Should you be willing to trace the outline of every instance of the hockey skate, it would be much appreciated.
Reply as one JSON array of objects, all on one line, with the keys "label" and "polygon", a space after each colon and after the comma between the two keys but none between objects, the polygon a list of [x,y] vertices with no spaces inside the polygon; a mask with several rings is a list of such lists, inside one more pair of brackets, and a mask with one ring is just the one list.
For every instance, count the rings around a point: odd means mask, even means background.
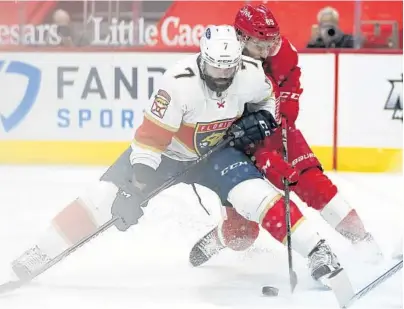
[{"label": "hockey skate", "polygon": [[216,227],[202,237],[193,247],[190,253],[189,259],[192,266],[196,267],[201,265],[205,263],[215,255],[216,255],[222,250],[227,247],[221,243],[219,239],[218,232],[218,227]]},{"label": "hockey skate", "polygon": [[332,252],[330,247],[326,244],[325,240],[321,240],[309,254],[308,257],[309,258],[308,265],[311,272],[311,275],[314,280],[322,283],[325,287],[330,288],[327,278],[342,268],[338,260],[336,255]]}]

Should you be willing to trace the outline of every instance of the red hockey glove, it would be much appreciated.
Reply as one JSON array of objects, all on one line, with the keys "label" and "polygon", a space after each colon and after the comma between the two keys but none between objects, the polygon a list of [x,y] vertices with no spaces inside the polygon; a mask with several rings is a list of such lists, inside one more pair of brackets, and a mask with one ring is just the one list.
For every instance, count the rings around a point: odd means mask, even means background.
[{"label": "red hockey glove", "polygon": [[[287,92],[281,92],[280,103],[280,114],[288,120],[288,125],[293,126],[298,116],[299,112],[299,101],[297,100],[291,100],[289,97],[291,94]],[[296,95],[298,94],[293,94]]]},{"label": "red hockey glove", "polygon": [[270,181],[276,174],[281,178],[287,179],[290,184],[292,185],[297,183],[299,178],[298,172],[288,163],[284,161],[280,154],[275,151],[268,150],[264,148],[259,148],[254,154],[256,165],[267,177]]}]

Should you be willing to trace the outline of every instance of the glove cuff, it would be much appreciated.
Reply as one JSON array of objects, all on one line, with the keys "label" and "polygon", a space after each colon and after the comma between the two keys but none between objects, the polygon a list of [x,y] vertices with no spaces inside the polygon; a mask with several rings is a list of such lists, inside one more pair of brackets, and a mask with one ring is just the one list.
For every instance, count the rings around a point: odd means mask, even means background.
[{"label": "glove cuff", "polygon": [[148,186],[156,182],[156,171],[151,167],[147,165],[139,163],[137,163],[133,165],[133,171],[134,179],[138,182],[142,184],[144,184]]}]

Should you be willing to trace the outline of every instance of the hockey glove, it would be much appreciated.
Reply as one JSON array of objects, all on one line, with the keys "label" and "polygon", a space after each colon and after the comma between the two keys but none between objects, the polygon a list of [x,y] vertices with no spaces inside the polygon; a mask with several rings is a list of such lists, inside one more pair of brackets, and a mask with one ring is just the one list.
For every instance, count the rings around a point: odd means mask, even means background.
[{"label": "hockey glove", "polygon": [[[146,199],[147,193],[147,189],[154,178],[155,170],[147,165],[139,164],[135,164],[133,167],[133,177],[131,181],[133,185],[129,193],[121,189],[118,192],[111,209],[112,216],[118,218],[118,219],[115,223],[116,228],[120,231],[126,231],[131,226],[137,224],[139,219],[143,216],[143,211],[140,205]],[[147,206],[147,202],[144,206],[143,207]]]},{"label": "hockey glove", "polygon": [[265,110],[259,110],[259,111],[246,114],[234,122],[228,131],[228,135],[234,136],[233,145],[236,148],[243,151],[243,150],[252,145],[265,139],[266,136],[270,136],[273,132],[278,126],[274,118],[271,113]]},{"label": "hockey glove", "polygon": [[289,127],[290,126],[294,126],[295,123],[298,116],[299,110],[299,102],[295,100],[281,100],[280,105],[280,114],[288,120]]},{"label": "hockey glove", "polygon": [[[299,179],[299,175],[296,169],[288,163],[284,161],[280,154],[275,151],[271,151],[262,147],[257,150],[254,154],[255,162],[256,166],[261,170],[269,181],[272,182],[275,180],[275,183],[279,179],[287,179],[290,185],[295,185]],[[276,183],[276,184],[275,184],[278,188],[280,184]]]}]

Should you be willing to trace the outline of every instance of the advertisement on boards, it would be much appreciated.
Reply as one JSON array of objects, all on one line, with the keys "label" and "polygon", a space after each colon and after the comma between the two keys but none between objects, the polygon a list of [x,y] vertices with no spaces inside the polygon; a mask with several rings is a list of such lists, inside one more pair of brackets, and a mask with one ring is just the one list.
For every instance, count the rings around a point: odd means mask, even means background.
[{"label": "advertisement on boards", "polygon": [[[165,70],[188,54],[182,53],[101,52],[93,53],[3,53],[0,58],[0,81],[7,94],[2,99],[0,110],[0,163],[110,164],[131,143],[136,127],[141,124],[143,104],[148,101]],[[338,170],[381,171],[396,171],[402,167],[402,55],[315,54],[303,54],[298,58],[302,72],[301,83],[304,90],[300,98],[300,109],[297,125],[326,169],[330,170],[336,160]],[[334,155],[334,138],[337,142],[337,161]],[[334,82],[338,75],[338,93]],[[366,73],[370,66],[375,74]],[[339,56],[339,67],[335,68],[336,60]],[[338,125],[334,132],[335,119]],[[339,108],[335,112],[335,103]]]},{"label": "advertisement on boards", "polygon": [[0,63],[2,86],[8,90],[8,95],[2,99],[2,106],[0,112],[0,138],[4,140],[21,140],[130,141],[135,128],[142,119],[142,104],[148,100],[164,71],[182,56],[177,54],[159,54],[159,57],[152,57],[147,54],[137,54],[123,53],[118,56],[111,53],[82,54],[76,53],[63,54],[33,53],[20,54],[3,54],[3,59]]},{"label": "advertisement on boards", "polygon": [[[135,53],[6,53],[2,55],[0,80],[9,94],[3,99],[0,111],[0,139],[7,150],[0,153],[0,161],[12,161],[19,157],[21,162],[39,161],[65,163],[110,163],[132,139],[136,127],[142,122],[142,106],[150,97],[164,71],[174,63],[188,54],[182,53]],[[300,60],[304,73],[302,77],[305,91],[301,98],[302,105],[299,125],[327,168],[331,165],[332,145],[333,90],[334,85],[333,72],[334,55],[303,55]],[[310,70],[314,66],[318,66],[316,71]],[[72,158],[74,152],[81,154]],[[29,153],[29,157],[24,157],[23,153]]]},{"label": "advertisement on boards", "polygon": [[[165,70],[178,60],[183,59],[187,54],[172,54],[158,53],[158,57],[144,53],[122,53],[118,55],[111,53],[78,54],[74,53],[46,54],[27,54],[6,54],[0,64],[3,70],[2,83],[10,93],[3,101],[0,118],[1,124],[0,139],[36,140],[81,140],[126,141],[130,140],[136,127],[142,119],[142,106],[150,97]],[[305,89],[302,99],[301,116],[299,122],[313,144],[331,146],[333,103],[333,74],[325,78],[333,69],[333,55],[304,55],[300,61],[304,73],[302,78]],[[313,123],[312,119],[317,113],[324,115]],[[314,72],[309,68],[320,63],[319,69]],[[323,135],[317,134],[320,129]]]}]

